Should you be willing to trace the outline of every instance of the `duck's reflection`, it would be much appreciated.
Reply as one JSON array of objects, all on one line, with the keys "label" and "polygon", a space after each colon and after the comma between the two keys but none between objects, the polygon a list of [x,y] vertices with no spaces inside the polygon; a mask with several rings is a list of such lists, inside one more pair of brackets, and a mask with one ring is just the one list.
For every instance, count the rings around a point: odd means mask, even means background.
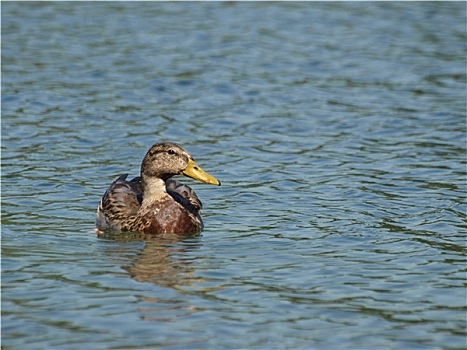
[{"label": "duck's reflection", "polygon": [[169,235],[157,236],[139,233],[119,233],[117,234],[98,234],[99,238],[116,242],[144,242],[144,247],[136,256],[133,262],[128,266],[123,266],[129,273],[132,278],[140,282],[148,282],[177,289],[182,286],[187,286],[199,282],[199,278],[195,277],[195,269],[192,263],[196,257],[188,252],[196,250],[200,247],[200,236],[198,235],[187,237],[173,234]]}]

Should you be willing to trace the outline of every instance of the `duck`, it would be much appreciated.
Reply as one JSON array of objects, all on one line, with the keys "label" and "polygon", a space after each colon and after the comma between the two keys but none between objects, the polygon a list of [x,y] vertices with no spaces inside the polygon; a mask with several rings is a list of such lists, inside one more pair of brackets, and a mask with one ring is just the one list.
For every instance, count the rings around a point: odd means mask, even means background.
[{"label": "duck", "polygon": [[201,232],[204,227],[200,212],[203,205],[192,188],[171,177],[179,175],[186,176],[207,184],[220,186],[221,182],[213,176],[204,171],[185,148],[175,142],[161,142],[153,145],[147,152],[142,162],[139,176],[127,181],[128,174],[120,175],[109,187],[99,203],[97,210],[96,231],[100,233],[113,232],[137,232],[156,235],[161,234],[192,234]]}]

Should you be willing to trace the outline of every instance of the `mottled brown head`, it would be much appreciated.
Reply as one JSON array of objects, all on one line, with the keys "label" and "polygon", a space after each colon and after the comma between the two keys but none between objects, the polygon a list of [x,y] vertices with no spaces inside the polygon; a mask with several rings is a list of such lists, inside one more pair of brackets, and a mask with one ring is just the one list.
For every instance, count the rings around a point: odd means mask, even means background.
[{"label": "mottled brown head", "polygon": [[161,142],[151,147],[144,158],[141,167],[141,175],[143,179],[155,178],[159,178],[165,181],[171,177],[177,175],[184,175],[209,184],[220,185],[220,182],[215,178],[206,172],[195,162],[190,154],[181,146],[172,142]]}]

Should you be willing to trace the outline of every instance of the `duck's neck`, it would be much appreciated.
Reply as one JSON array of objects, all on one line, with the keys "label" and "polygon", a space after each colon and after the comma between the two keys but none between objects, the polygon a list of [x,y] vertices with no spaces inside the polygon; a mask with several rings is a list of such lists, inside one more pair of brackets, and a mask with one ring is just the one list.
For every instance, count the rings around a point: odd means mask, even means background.
[{"label": "duck's neck", "polygon": [[143,177],[142,179],[143,193],[143,205],[156,201],[161,198],[167,195],[166,186],[165,181],[159,178],[152,178],[148,179]]}]

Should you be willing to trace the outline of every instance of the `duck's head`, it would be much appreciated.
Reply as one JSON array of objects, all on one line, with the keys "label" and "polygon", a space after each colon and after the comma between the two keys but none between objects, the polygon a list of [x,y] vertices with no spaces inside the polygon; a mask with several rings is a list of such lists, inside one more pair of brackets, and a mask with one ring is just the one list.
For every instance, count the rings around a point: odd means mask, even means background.
[{"label": "duck's head", "polygon": [[163,143],[158,143],[151,147],[144,158],[141,167],[141,175],[143,179],[156,178],[164,179],[164,181],[176,175],[184,175],[208,184],[219,185],[221,184],[219,180],[207,173],[196,163],[191,155],[181,146],[172,142],[161,142]]}]

